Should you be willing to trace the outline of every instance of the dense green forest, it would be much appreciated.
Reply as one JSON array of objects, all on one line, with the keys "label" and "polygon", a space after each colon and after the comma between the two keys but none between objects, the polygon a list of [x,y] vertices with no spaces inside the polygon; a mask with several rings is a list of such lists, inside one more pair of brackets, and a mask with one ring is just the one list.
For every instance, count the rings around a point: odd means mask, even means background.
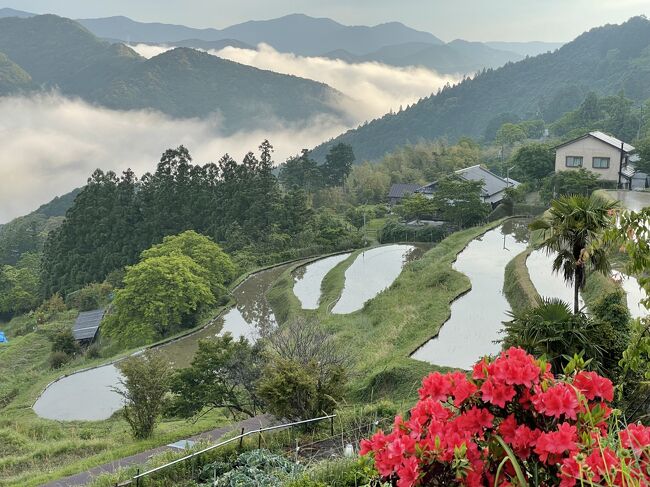
[{"label": "dense green forest", "polygon": [[621,25],[609,25],[593,29],[556,51],[506,65],[498,69],[488,69],[454,86],[447,86],[439,92],[398,113],[389,114],[346,133],[316,148],[312,153],[316,160],[323,160],[329,147],[342,141],[352,146],[359,161],[378,159],[400,146],[444,138],[454,141],[463,136],[483,137],[490,126],[496,130],[502,123],[523,120],[541,119],[548,123],[554,122],[565,113],[576,108],[590,91],[603,95],[614,95],[623,90],[626,96],[635,102],[650,98],[650,21],[643,17],[635,17]]},{"label": "dense green forest", "polygon": [[20,259],[23,254],[30,252],[40,252],[47,235],[62,222],[66,212],[82,189],[75,189],[69,193],[56,198],[27,215],[17,218],[6,224],[0,226],[0,265],[6,264],[13,265]]},{"label": "dense green forest", "polygon": [[189,49],[179,48],[147,60],[122,44],[112,44],[102,41],[76,22],[52,15],[43,15],[25,19],[15,18],[0,18],[0,95],[55,88],[67,95],[79,96],[88,101],[119,109],[156,109],[172,116],[185,117],[204,116],[218,111],[225,118],[224,129],[231,130],[252,127],[270,117],[289,122],[299,121],[318,114],[342,115],[333,107],[332,100],[344,96],[326,85],[302,78],[256,69]]},{"label": "dense green forest", "polygon": [[317,211],[310,207],[307,193],[299,187],[282,188],[273,172],[272,147],[266,140],[260,147],[259,157],[249,152],[240,164],[226,154],[216,164],[194,165],[188,150],[182,147],[165,151],[155,171],[138,179],[132,171],[126,171],[119,177],[111,172],[95,171],[67,213],[64,223],[49,235],[43,253],[43,282],[45,294],[72,292],[88,283],[103,281],[110,272],[135,263],[142,251],[161,241],[163,237],[193,230],[220,242],[242,268],[354,246],[360,242],[359,233],[346,220],[325,209]]}]

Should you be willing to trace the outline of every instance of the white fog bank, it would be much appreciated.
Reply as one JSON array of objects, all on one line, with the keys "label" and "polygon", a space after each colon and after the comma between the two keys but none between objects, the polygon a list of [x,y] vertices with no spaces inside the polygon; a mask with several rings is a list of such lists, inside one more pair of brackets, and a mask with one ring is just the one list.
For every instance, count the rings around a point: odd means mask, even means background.
[{"label": "white fog bank", "polygon": [[[343,106],[344,110],[358,121],[379,117],[391,110],[395,111],[435,92],[447,83],[453,84],[458,81],[459,77],[438,74],[432,70],[420,67],[397,67],[373,62],[349,63],[342,60],[319,57],[308,57],[287,53],[281,53],[266,44],[260,44],[256,50],[228,47],[218,51],[210,50],[204,52],[226,59],[261,69],[302,77],[325,83],[352,98],[355,102],[350,106]],[[138,44],[129,46],[144,57],[149,58],[164,53],[174,47],[159,45]]]},{"label": "white fog bank", "polygon": [[255,151],[264,138],[269,140],[275,147],[274,160],[278,163],[306,148],[310,148],[348,129],[330,119],[318,118],[296,126],[272,126],[265,129],[225,136],[221,134],[218,120],[177,120],[156,112],[146,111],[117,111],[97,107],[78,100],[73,100],[54,94],[31,97],[16,97],[0,98],[0,145],[3,149],[0,159],[0,223],[5,223],[14,217],[26,214],[55,197],[82,185],[96,168],[120,172],[128,168],[133,169],[139,177],[145,172],[154,170],[163,151],[183,144],[189,149],[195,163],[215,162],[225,153],[229,153],[239,162],[247,151]]}]

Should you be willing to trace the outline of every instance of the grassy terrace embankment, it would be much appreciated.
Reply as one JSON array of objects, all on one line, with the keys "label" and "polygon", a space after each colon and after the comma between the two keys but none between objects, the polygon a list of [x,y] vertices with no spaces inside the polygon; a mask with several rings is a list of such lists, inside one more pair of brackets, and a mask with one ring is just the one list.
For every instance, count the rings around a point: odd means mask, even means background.
[{"label": "grassy terrace embankment", "polygon": [[[72,326],[77,313],[75,309],[58,314],[46,324],[37,325],[35,316],[24,315],[0,326],[9,338],[9,344],[0,346],[0,485],[33,486],[77,472],[214,428],[232,421],[220,411],[213,411],[193,422],[180,419],[163,419],[151,439],[143,441],[132,440],[130,428],[118,413],[106,421],[75,421],[65,422],[49,420],[38,417],[31,407],[47,385],[58,378],[86,368],[100,366],[130,354],[139,349],[133,349],[92,359],[81,356],[57,370],[51,370],[48,361],[51,346],[47,333],[60,326]],[[233,303],[231,299],[225,306],[207,311],[198,327],[184,331],[150,346],[156,346],[195,332],[229,309]],[[253,273],[269,267],[245,273],[230,286],[231,291]]]},{"label": "grassy terrace embankment", "polygon": [[342,345],[348,348],[355,363],[351,385],[352,399],[362,401],[386,397],[396,400],[413,400],[424,375],[437,367],[411,359],[409,355],[429,339],[436,335],[444,322],[449,318],[451,302],[471,288],[469,278],[451,268],[457,255],[475,238],[502,223],[498,221],[484,226],[457,232],[439,243],[418,260],[407,264],[400,275],[389,288],[367,302],[363,309],[347,315],[335,315],[328,312],[332,302],[339,296],[344,284],[344,273],[354,259],[354,255],[334,268],[326,277],[323,283],[323,294],[320,309],[312,311],[302,311],[292,291],[293,283],[289,269],[276,284],[270,295],[270,302],[283,321],[297,317],[317,318],[322,325],[333,333]]},{"label": "grassy terrace embankment", "polygon": [[534,249],[529,247],[514,258],[508,263],[505,269],[504,286],[504,293],[510,305],[514,311],[519,311],[533,306],[539,301],[540,297],[531,280],[526,263],[527,258]]},{"label": "grassy terrace embankment", "polygon": [[[540,296],[531,280],[526,261],[529,255],[541,244],[543,237],[542,232],[538,230],[530,233],[529,248],[512,259],[505,268],[504,293],[510,305],[515,312],[535,305]],[[581,293],[583,299],[588,309],[592,308],[602,297],[619,290],[621,286],[612,279],[598,272],[590,272],[587,277],[585,287]],[[620,253],[613,251],[610,256],[614,268],[622,270],[624,258]],[[604,190],[598,190],[594,193],[609,199],[613,199],[610,193]]]}]

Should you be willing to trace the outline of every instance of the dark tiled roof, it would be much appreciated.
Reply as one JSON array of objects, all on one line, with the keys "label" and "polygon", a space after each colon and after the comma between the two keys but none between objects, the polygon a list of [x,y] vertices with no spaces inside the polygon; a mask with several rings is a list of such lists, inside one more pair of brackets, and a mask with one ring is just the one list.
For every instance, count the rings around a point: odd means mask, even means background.
[{"label": "dark tiled roof", "polygon": [[483,181],[484,184],[482,190],[483,196],[491,196],[504,190],[509,186],[517,186],[519,183],[511,178],[509,183],[506,179],[500,177],[479,165],[475,165],[455,172],[457,174],[466,180],[479,181]]},{"label": "dark tiled roof", "polygon": [[389,193],[389,198],[402,198],[415,192],[421,186],[417,184],[401,183],[396,183],[391,186]]},{"label": "dark tiled roof", "polygon": [[73,335],[76,340],[85,340],[94,338],[98,330],[104,315],[104,310],[102,309],[79,313],[73,328]]}]

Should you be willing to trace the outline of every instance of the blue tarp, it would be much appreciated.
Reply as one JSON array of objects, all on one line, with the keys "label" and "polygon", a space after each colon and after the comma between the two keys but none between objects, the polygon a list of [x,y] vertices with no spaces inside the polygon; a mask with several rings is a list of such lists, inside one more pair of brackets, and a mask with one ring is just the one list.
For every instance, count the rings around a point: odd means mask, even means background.
[{"label": "blue tarp", "polygon": [[8,343],[8,341],[4,333],[0,331],[0,343]]}]

